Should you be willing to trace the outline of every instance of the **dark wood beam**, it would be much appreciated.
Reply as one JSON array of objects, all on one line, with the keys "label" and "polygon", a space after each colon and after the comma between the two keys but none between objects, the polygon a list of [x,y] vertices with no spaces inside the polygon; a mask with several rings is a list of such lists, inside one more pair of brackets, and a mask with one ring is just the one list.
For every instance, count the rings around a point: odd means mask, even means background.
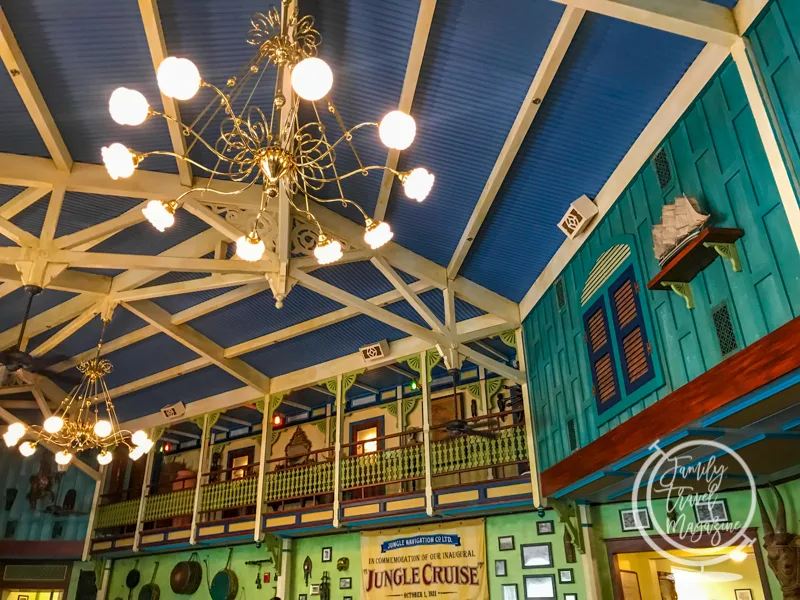
[{"label": "dark wood beam", "polygon": [[553,466],[541,473],[542,495],[550,496],[562,489],[610,465],[682,428],[749,393],[800,367],[800,353],[797,349],[797,341],[800,337],[800,317],[798,317],[724,361]]}]

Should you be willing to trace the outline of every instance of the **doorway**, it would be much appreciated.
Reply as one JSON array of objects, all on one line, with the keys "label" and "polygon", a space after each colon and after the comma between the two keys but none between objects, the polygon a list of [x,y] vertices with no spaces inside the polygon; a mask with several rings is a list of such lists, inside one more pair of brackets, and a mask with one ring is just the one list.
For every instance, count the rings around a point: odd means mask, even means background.
[{"label": "doorway", "polygon": [[[378,452],[384,450],[384,421],[383,417],[377,417],[350,424],[350,443],[357,443],[349,449],[350,455],[363,455]],[[376,485],[352,490],[350,498],[354,500],[381,496],[385,495],[385,485]]]},{"label": "doorway", "polygon": [[[255,446],[249,446],[249,447],[232,450],[228,453],[227,460],[227,475],[226,480],[231,481],[245,478],[251,476],[254,470],[253,466],[255,453]],[[222,519],[234,518],[255,513],[255,506],[246,506],[223,511]]]}]

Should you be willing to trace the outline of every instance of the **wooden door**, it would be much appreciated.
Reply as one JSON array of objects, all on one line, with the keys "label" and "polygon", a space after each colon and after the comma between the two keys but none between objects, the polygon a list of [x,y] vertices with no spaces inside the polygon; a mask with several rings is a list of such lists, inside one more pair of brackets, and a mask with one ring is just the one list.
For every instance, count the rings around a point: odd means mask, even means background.
[{"label": "wooden door", "polygon": [[[223,480],[229,480],[241,479],[251,475],[253,468],[255,446],[233,450],[228,453],[227,462],[227,472]],[[223,519],[239,517],[248,514],[254,514],[254,507],[241,507],[223,511],[222,517]]]},{"label": "wooden door", "polygon": [[[358,442],[362,442],[350,447],[350,456],[368,454],[374,452],[379,452],[383,450],[383,440],[377,439],[384,436],[384,423],[383,418],[375,418],[352,424],[350,431],[350,439],[351,443]],[[360,499],[381,496],[385,495],[385,486],[379,485],[352,490],[351,499]]]}]

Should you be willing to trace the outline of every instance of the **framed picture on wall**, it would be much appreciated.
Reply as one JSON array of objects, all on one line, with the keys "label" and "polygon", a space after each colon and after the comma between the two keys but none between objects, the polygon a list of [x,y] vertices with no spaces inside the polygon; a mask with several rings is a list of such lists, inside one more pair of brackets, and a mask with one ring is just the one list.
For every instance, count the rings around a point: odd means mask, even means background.
[{"label": "framed picture on wall", "polygon": [[310,589],[310,595],[313,596],[319,596],[320,594],[320,584],[311,584]]},{"label": "framed picture on wall", "polygon": [[339,589],[351,589],[352,587],[352,578],[350,577],[344,577],[339,579]]},{"label": "framed picture on wall", "polygon": [[735,600],[753,600],[752,589],[735,589]]},{"label": "framed picture on wall", "polygon": [[559,579],[559,583],[564,584],[570,584],[575,583],[574,571],[571,567],[567,569],[559,569],[558,571]]},{"label": "framed picture on wall", "polygon": [[344,595],[343,600],[353,600],[353,597],[351,596],[345,596]]},{"label": "framed picture on wall", "polygon": [[507,575],[506,564],[506,560],[495,560],[495,577],[504,577]]},{"label": "framed picture on wall", "polygon": [[564,596],[564,600],[578,600],[578,595],[575,593],[565,593]]},{"label": "framed picture on wall", "polygon": [[549,543],[529,544],[521,545],[521,549],[522,567],[526,569],[535,568],[545,568],[553,566],[552,545]]},{"label": "framed picture on wall", "polygon": [[301,594],[298,596],[298,600],[307,600],[307,595],[305,594]]},{"label": "framed picture on wall", "polygon": [[321,562],[331,562],[332,560],[332,548],[330,547],[323,547],[322,550]]},{"label": "framed picture on wall", "polygon": [[620,509],[620,519],[622,531],[627,532],[641,530],[648,530],[652,529],[648,509]]},{"label": "framed picture on wall", "polygon": [[517,584],[502,584],[502,600],[518,600],[518,591]]},{"label": "framed picture on wall", "polygon": [[554,600],[556,597],[556,584],[554,575],[540,574],[542,575],[525,575],[524,581],[525,600]]},{"label": "framed picture on wall", "polygon": [[537,531],[537,535],[550,535],[555,533],[554,521],[551,520],[547,521],[540,521],[536,523]]},{"label": "framed picture on wall", "polygon": [[515,549],[515,543],[514,536],[502,536],[498,538],[498,546],[500,551],[506,551]]},{"label": "framed picture on wall", "polygon": [[726,499],[717,499],[717,500],[698,502],[694,505],[695,516],[697,524],[730,523],[730,518]]}]

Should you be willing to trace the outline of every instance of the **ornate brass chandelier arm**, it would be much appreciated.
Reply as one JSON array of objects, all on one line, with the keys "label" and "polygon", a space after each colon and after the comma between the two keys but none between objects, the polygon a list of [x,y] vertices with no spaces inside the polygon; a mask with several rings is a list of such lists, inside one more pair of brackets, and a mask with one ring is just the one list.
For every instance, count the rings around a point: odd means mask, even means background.
[{"label": "ornate brass chandelier arm", "polygon": [[[192,143],[187,146],[187,153],[199,142],[204,146],[219,159],[227,163],[237,162],[239,164],[248,164],[243,161],[236,161],[219,152],[216,148],[208,143],[202,136],[202,132],[196,132],[191,127],[186,125],[179,120],[164,113],[152,110],[151,114],[162,117],[166,120],[176,124],[181,128],[185,135],[191,135],[194,139]],[[192,161],[185,155],[175,155],[181,159],[190,162],[209,172],[215,171],[207,168]],[[153,152],[143,153],[143,158],[152,154],[164,154],[164,152],[154,151]]]},{"label": "ornate brass chandelier arm", "polygon": [[338,176],[334,178],[321,178],[310,176],[305,176],[305,179],[318,183],[331,183],[349,178],[357,174],[362,174],[365,172],[376,170],[383,171],[387,171],[399,177],[401,173],[395,169],[382,165],[370,165],[360,169],[356,169],[347,173]]},{"label": "ornate brass chandelier arm", "polygon": [[[213,175],[228,177],[229,173],[216,170],[205,166],[200,163],[182,155],[169,151],[152,151],[150,152],[142,153],[142,156],[146,158],[147,156],[158,155],[169,156],[181,160],[197,167]],[[236,164],[250,164],[246,162],[240,162]],[[226,162],[231,163],[231,162],[228,158]],[[194,189],[190,191],[198,191]],[[235,193],[241,193],[240,191]]]},{"label": "ornate brass chandelier arm", "polygon": [[[299,167],[314,166],[324,159],[331,155],[337,146],[344,141],[348,141],[348,136],[352,139],[352,134],[360,129],[370,126],[378,127],[379,124],[375,122],[365,122],[354,126],[339,137],[333,144],[329,144],[328,150],[316,157],[311,162],[303,162],[297,161],[296,164]],[[300,130],[321,125],[321,122],[306,123]],[[358,171],[364,168],[363,166]]]}]

